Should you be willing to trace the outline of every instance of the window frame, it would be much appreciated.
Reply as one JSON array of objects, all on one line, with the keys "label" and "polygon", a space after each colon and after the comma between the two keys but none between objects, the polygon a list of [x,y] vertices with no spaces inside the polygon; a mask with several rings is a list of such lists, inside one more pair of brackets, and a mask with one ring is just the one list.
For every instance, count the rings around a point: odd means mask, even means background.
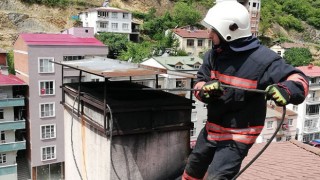
[{"label": "window frame", "polygon": [[6,135],[5,131],[0,131],[0,144],[5,143],[6,143]]},{"label": "window frame", "polygon": [[118,30],[118,23],[111,23],[111,29]]},{"label": "window frame", "polygon": [[[55,95],[55,80],[39,80],[39,96],[46,96]],[[49,90],[52,89],[52,94],[50,94],[42,93],[41,86],[42,88],[41,84],[43,83],[47,83],[45,82],[50,82],[48,83],[52,82],[52,88],[49,88]]]},{"label": "window frame", "polygon": [[[43,124],[45,125],[41,125],[40,128],[40,139],[42,140],[55,139],[56,137],[56,124]],[[48,127],[49,125],[49,132],[50,130],[49,135],[51,137],[46,137],[47,131],[46,127]],[[53,125],[53,132],[51,132],[52,129],[51,128]],[[43,127],[45,128],[43,133]],[[52,135],[53,133],[53,137]]]},{"label": "window frame", "polygon": [[[41,161],[48,161],[52,160],[57,159],[56,149],[56,145],[51,145],[53,146],[45,146],[41,147],[41,151],[40,155],[41,157]],[[42,158],[44,157],[44,152],[43,150],[48,148],[52,148],[53,148],[53,152],[53,153],[51,153],[51,155],[53,154],[54,156],[53,158],[51,157],[50,159],[46,158],[47,159]],[[48,157],[48,153],[46,153],[46,157]],[[52,150],[52,149],[49,149],[51,150]]]},{"label": "window frame", "polygon": [[187,42],[186,40],[187,47],[194,47],[195,46],[194,41],[194,39],[187,39]]},{"label": "window frame", "polygon": [[[129,24],[127,23],[123,23],[122,25],[122,29],[125,30],[129,30]],[[124,27],[127,26],[126,28]]]},{"label": "window frame", "polygon": [[[39,106],[39,118],[50,118],[55,117],[55,102],[47,102],[45,103],[40,103]],[[52,111],[52,115],[44,116],[42,116],[42,106],[45,105],[43,106],[48,105],[52,105],[52,109],[51,111],[49,110],[49,115],[50,113]],[[47,111],[43,111],[44,115],[46,112]]]},{"label": "window frame", "polygon": [[273,127],[273,121],[266,121],[266,128],[268,129],[272,129]]},{"label": "window frame", "polygon": [[8,154],[4,153],[0,153],[0,164],[6,164],[7,162],[7,157],[6,159],[7,156],[6,155]]},{"label": "window frame", "polygon": [[0,108],[0,119],[3,120],[4,118],[4,109],[2,108]]},{"label": "window frame", "polygon": [[[53,73],[55,72],[54,63],[50,63],[49,61],[52,60],[50,61],[54,61],[54,57],[38,57],[38,73],[41,74]],[[49,62],[51,65],[52,66],[48,68],[48,69],[52,70],[47,72],[45,71],[41,71],[40,61],[42,60],[48,60],[48,64]]]}]

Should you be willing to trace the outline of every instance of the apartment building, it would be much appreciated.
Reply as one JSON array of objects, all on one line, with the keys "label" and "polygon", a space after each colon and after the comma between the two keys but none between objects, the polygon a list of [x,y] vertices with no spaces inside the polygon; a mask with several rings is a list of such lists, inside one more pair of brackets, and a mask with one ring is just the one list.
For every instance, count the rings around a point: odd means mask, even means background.
[{"label": "apartment building", "polygon": [[7,180],[18,180],[18,158],[17,155],[18,151],[26,149],[25,133],[25,100],[24,96],[27,88],[26,83],[21,80],[13,75],[9,75],[7,71],[2,66],[0,76],[0,179]]},{"label": "apartment building", "polygon": [[[256,141],[256,143],[268,142],[280,124],[280,123],[282,119],[283,111],[282,107],[276,106],[273,102],[270,106],[270,102],[268,102],[267,111],[264,128],[260,135],[259,136]],[[273,140],[274,142],[287,141],[291,140],[296,138],[297,116],[298,117],[297,113],[296,113],[291,110],[287,109],[286,112],[285,118],[278,132]]]},{"label": "apartment building", "polygon": [[319,110],[320,106],[320,66],[309,65],[305,66],[296,67],[307,75],[309,79],[309,93],[306,98],[304,102],[298,105],[288,105],[287,107],[294,111],[298,113],[297,126],[296,132],[297,134],[297,140],[304,142],[308,142],[311,140],[320,138],[320,120],[319,122],[320,114]]},{"label": "apartment building", "polygon": [[[62,66],[56,66],[53,62],[80,60],[88,56],[106,56],[108,52],[107,47],[102,43],[93,37],[80,37],[83,32],[77,31],[71,31],[76,34],[20,34],[14,45],[14,60],[16,76],[21,79],[30,87],[27,96],[28,101],[27,108],[28,110],[26,119],[27,129],[27,156],[32,179],[64,179],[64,162],[65,158],[64,141],[64,123],[63,108],[60,102],[62,97],[62,93],[61,89],[62,81],[67,82],[78,82],[79,72],[75,73],[66,67],[63,67],[65,79],[61,76]],[[82,29],[86,33],[86,28]]]},{"label": "apartment building", "polygon": [[250,16],[251,31],[253,35],[258,36],[259,30],[260,13],[261,9],[261,5],[260,0],[238,0],[238,2],[242,4],[248,9]]},{"label": "apartment building", "polygon": [[[189,98],[195,101],[194,104],[195,108],[192,111],[191,116],[191,120],[193,124],[190,134],[190,140],[191,146],[194,146],[196,140],[207,119],[207,113],[206,104],[203,103],[195,98],[192,91],[184,90],[179,91],[179,89],[188,89],[193,88],[193,82],[196,74],[203,61],[202,59],[196,56],[175,56],[171,57],[153,57],[142,62],[141,64],[144,65],[166,70],[166,74],[160,74],[158,88],[172,89],[171,93],[178,94],[187,98]],[[155,87],[154,84],[144,84],[146,85]]]},{"label": "apartment building", "polygon": [[128,11],[117,8],[107,6],[89,9],[79,14],[79,18],[82,22],[82,26],[85,27],[92,27],[94,28],[94,32],[95,34],[101,32],[107,32],[127,34],[129,39],[132,41],[138,41],[139,39],[139,24],[132,21],[132,13]]}]

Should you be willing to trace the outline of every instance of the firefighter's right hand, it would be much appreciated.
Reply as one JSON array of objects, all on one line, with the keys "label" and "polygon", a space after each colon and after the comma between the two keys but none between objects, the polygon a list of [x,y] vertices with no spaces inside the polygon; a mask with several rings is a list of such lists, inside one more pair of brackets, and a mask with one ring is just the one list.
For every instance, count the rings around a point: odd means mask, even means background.
[{"label": "firefighter's right hand", "polygon": [[208,82],[203,85],[201,90],[200,92],[200,96],[202,100],[207,100],[213,98],[218,98],[223,95],[223,93],[224,89],[221,87],[221,83],[217,80],[213,80]]}]

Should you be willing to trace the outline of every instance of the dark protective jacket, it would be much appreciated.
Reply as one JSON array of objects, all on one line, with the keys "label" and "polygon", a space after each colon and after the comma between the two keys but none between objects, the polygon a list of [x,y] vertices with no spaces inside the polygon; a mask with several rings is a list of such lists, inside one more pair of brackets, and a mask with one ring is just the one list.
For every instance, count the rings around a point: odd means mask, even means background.
[{"label": "dark protective jacket", "polygon": [[[302,103],[308,93],[308,82],[307,78],[301,71],[286,63],[279,55],[262,45],[260,45],[258,40],[253,36],[248,38],[235,41],[230,44],[218,48],[214,48],[205,54],[204,61],[197,74],[197,79],[194,88],[199,89],[207,82],[214,79],[218,80],[223,84],[245,88],[265,90],[268,85],[277,84],[286,90],[290,94],[290,99],[289,103],[296,104]],[[224,94],[219,98],[212,97],[207,103],[208,117],[206,127],[208,134],[207,140],[230,143],[230,141],[246,145],[252,145],[263,129],[266,113],[266,105],[265,94],[230,88],[224,88]],[[195,96],[201,101],[199,92],[195,92]]]}]

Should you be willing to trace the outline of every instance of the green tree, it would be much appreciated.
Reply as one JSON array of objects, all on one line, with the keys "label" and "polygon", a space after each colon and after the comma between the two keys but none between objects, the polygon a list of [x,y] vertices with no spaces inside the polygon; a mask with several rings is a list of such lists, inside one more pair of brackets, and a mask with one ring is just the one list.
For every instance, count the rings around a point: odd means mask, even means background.
[{"label": "green tree", "polygon": [[197,8],[193,5],[188,5],[187,3],[181,2],[179,2],[175,4],[173,11],[173,18],[176,23],[180,26],[184,26],[189,25],[194,26],[198,24],[202,18],[202,16],[200,12],[195,9]]},{"label": "green tree", "polygon": [[129,41],[127,35],[114,33],[104,32],[97,34],[96,37],[98,39],[106,45],[107,45],[109,50],[108,57],[114,59],[116,59],[119,55],[120,52],[127,49],[127,44]]},{"label": "green tree", "polygon": [[14,63],[14,54],[12,50],[8,52],[7,57],[8,72],[11,74],[15,74]]},{"label": "green tree", "polygon": [[312,60],[312,55],[309,49],[307,48],[292,48],[287,50],[286,50],[284,54],[284,59],[290,64],[296,67],[296,66],[300,66],[309,65]]},{"label": "green tree", "polygon": [[122,50],[120,53],[119,59],[121,60],[128,61],[135,63],[139,63],[143,61],[144,59],[152,56],[152,54],[151,53],[153,48],[151,42],[149,42],[145,41],[141,43],[137,43],[129,42],[127,45],[127,50]]}]

